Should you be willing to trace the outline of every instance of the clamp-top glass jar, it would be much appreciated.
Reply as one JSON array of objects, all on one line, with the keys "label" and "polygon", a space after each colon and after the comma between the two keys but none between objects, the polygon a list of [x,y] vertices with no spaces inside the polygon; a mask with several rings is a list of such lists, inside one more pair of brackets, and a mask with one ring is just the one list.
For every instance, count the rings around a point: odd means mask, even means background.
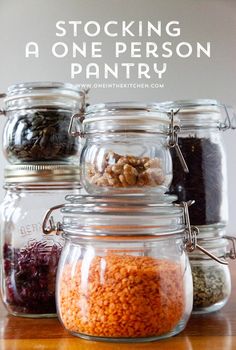
[{"label": "clamp-top glass jar", "polygon": [[[193,313],[200,314],[214,312],[219,310],[226,304],[231,293],[231,280],[229,268],[226,261],[226,258],[236,259],[235,242],[236,237],[223,236],[220,238],[204,239],[198,239],[198,243],[205,249],[219,259],[218,262],[210,258],[199,250],[195,251],[189,255],[193,279]],[[229,239],[232,243],[232,248],[229,249],[228,244]],[[204,232],[201,232],[202,236],[205,236]],[[225,230],[221,230],[223,235]]]},{"label": "clamp-top glass jar", "polygon": [[[217,257],[218,261],[212,259],[201,251],[197,250],[189,254],[189,258],[191,266],[193,279],[193,312],[198,314],[214,312],[220,310],[228,301],[231,291],[231,280],[229,267],[226,259],[228,258],[236,260],[236,237],[226,235],[225,230],[225,226],[217,229],[210,226],[208,227],[202,227],[199,234],[198,243],[211,254]],[[232,244],[230,248],[229,242]]]},{"label": "clamp-top glass jar", "polygon": [[0,217],[1,245],[0,249],[1,269],[1,293],[3,302],[9,313],[17,316],[32,317],[47,317],[56,316],[55,293],[56,278],[57,266],[64,241],[61,237],[44,235],[41,226],[45,211],[45,207],[49,205],[54,205],[65,198],[66,194],[76,194],[80,193],[79,172],[78,166],[56,165],[10,165],[5,170],[5,184],[6,194],[3,202],[0,208]]},{"label": "clamp-top glass jar", "polygon": [[169,193],[177,195],[180,202],[195,199],[195,204],[189,209],[190,215],[191,223],[198,226],[213,225],[216,229],[220,226],[227,224],[228,214],[227,191],[226,159],[221,136],[221,131],[232,127],[228,108],[217,101],[213,100],[188,100],[184,101],[169,102],[161,104],[162,108],[178,110],[177,116],[179,117],[181,129],[178,140],[179,145],[189,169],[189,173],[187,174],[181,171],[180,164],[176,159],[176,154],[172,153],[173,163],[173,179]]},{"label": "clamp-top glass jar", "polygon": [[71,117],[75,111],[80,110],[86,93],[79,90],[76,85],[51,82],[33,82],[29,83],[17,84],[9,87],[4,101],[6,106],[2,111],[7,117],[7,121],[4,129],[3,144],[4,152],[6,157],[10,163],[18,164],[26,162],[62,162],[64,163],[77,161],[78,157],[79,145],[77,141],[67,133]]},{"label": "clamp-top glass jar", "polygon": [[[109,193],[114,194],[129,193],[166,192],[172,179],[172,163],[169,148],[174,146],[170,144],[169,138],[171,126],[171,120],[169,115],[158,108],[156,104],[124,103],[111,103],[95,105],[88,108],[82,119],[81,128],[78,132],[74,131],[74,135],[79,135],[85,139],[81,155],[81,182],[88,193],[93,194]],[[73,119],[72,121],[71,131],[77,129],[73,127]],[[75,115],[75,119],[81,115]]]},{"label": "clamp-top glass jar", "polygon": [[[180,332],[185,326],[191,312],[193,295],[191,269],[186,251],[188,243],[185,239],[185,222],[182,207],[176,207],[171,203],[177,197],[169,196],[158,197],[138,196],[125,196],[125,202],[123,196],[98,197],[80,196],[71,196],[66,199],[70,202],[50,209],[45,218],[43,226],[45,233],[55,232],[58,228],[64,232],[65,243],[61,256],[58,269],[56,294],[58,313],[61,321],[67,330],[73,334],[86,339],[97,340],[135,342],[151,341],[172,336]],[[51,215],[54,210],[60,208],[63,216],[63,221],[61,225],[52,225]]]}]

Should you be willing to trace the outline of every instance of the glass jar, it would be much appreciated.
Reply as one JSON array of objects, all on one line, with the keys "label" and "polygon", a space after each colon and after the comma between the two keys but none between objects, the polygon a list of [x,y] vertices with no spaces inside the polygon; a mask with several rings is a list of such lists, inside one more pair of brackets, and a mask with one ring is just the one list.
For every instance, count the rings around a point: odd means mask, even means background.
[{"label": "glass jar", "polygon": [[[197,250],[189,255],[192,272],[193,282],[193,313],[200,314],[214,312],[219,310],[226,304],[231,293],[231,278],[228,265],[220,263],[210,258],[199,250]],[[223,261],[228,257],[235,259],[235,251],[229,251],[228,246],[228,240],[222,236],[222,238],[204,239],[198,240],[199,244],[213,254]],[[233,240],[233,237],[229,238]]]},{"label": "glass jar", "polygon": [[5,184],[6,194],[0,209],[1,253],[0,252],[1,266],[1,293],[3,302],[9,313],[16,316],[33,317],[47,317],[56,316],[55,293],[55,281],[58,263],[64,241],[61,237],[44,235],[42,231],[41,225],[45,211],[45,207],[49,205],[55,205],[59,200],[63,201],[66,194],[75,194],[79,193],[79,178],[78,167],[58,165],[51,166],[47,165],[28,165],[16,166],[12,165],[5,169]]},{"label": "glass jar", "polygon": [[178,143],[189,169],[189,173],[184,173],[181,168],[180,162],[177,161],[175,152],[172,153],[173,165],[173,179],[171,184],[169,193],[178,195],[178,202],[194,199],[196,204],[189,208],[191,223],[198,226],[212,225],[216,227],[226,224],[228,219],[227,187],[226,160],[222,139],[222,131],[231,128],[231,123],[229,111],[225,106],[214,100],[187,100],[183,101],[168,102],[161,104],[162,108],[179,110],[177,114],[180,120],[181,130],[179,134]]},{"label": "glass jar", "polygon": [[[192,278],[188,257],[186,253],[186,241],[184,237],[185,226],[183,215],[183,208],[173,206],[172,201],[177,198],[172,196],[155,197],[141,196],[132,196],[115,196],[107,197],[71,196],[67,197],[68,203],[51,209],[47,214],[43,225],[45,233],[55,232],[56,228],[62,232],[65,239],[65,243],[61,256],[58,269],[56,295],[59,318],[66,329],[75,335],[85,339],[126,342],[139,342],[152,341],[173,336],[184,329],[192,309]],[[52,212],[60,207],[63,218],[62,224],[49,225]]]},{"label": "glass jar", "polygon": [[2,112],[6,115],[7,119],[4,130],[3,139],[3,147],[5,156],[10,163],[17,164],[33,162],[62,162],[64,163],[77,161],[79,149],[79,144],[73,137],[68,134],[68,130],[72,114],[81,107],[85,93],[79,90],[75,85],[69,84],[50,82],[32,82],[28,83],[18,84],[9,87],[4,101],[6,106]]},{"label": "glass jar", "polygon": [[157,108],[156,104],[122,103],[111,103],[95,105],[88,108],[81,124],[80,131],[73,134],[80,134],[84,143],[82,149],[80,162],[81,168],[81,182],[89,194],[112,194],[131,193],[166,192],[172,179],[172,163],[169,148],[170,116]]}]

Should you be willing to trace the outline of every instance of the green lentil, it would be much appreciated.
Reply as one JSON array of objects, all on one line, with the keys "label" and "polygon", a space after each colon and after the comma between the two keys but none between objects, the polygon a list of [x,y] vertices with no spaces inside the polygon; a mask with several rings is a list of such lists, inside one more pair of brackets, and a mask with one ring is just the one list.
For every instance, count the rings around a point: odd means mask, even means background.
[{"label": "green lentil", "polygon": [[228,293],[228,288],[227,284],[228,282],[224,272],[221,267],[211,266],[192,265],[193,287],[193,292],[194,296],[193,301],[193,309],[196,309],[209,307],[217,303],[223,301],[227,297]]}]

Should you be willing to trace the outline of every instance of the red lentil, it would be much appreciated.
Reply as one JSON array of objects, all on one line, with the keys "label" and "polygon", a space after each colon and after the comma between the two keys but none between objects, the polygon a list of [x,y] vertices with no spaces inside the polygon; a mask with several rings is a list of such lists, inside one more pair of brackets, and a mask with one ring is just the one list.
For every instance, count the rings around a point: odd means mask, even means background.
[{"label": "red lentil", "polygon": [[143,337],[159,336],[167,333],[175,328],[183,316],[184,310],[184,289],[181,268],[179,264],[167,260],[150,258],[152,257],[110,254],[104,257],[97,256],[93,258],[88,267],[86,260],[80,260],[77,264],[75,269],[70,265],[66,265],[60,279],[60,293],[59,302],[61,318],[66,328],[73,332],[99,337],[132,337],[136,338]]}]

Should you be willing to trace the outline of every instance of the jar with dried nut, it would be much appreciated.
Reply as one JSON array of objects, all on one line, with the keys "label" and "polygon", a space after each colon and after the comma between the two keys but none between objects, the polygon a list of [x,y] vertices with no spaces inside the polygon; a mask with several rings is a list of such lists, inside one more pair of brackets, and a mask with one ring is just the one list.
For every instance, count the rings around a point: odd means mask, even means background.
[{"label": "jar with dried nut", "polygon": [[168,145],[170,120],[169,116],[164,112],[158,109],[155,104],[148,105],[133,103],[108,103],[89,107],[81,126],[81,135],[85,140],[81,155],[81,182],[89,194],[97,194],[104,193],[108,194],[160,192],[166,192],[172,179],[172,162]]}]

